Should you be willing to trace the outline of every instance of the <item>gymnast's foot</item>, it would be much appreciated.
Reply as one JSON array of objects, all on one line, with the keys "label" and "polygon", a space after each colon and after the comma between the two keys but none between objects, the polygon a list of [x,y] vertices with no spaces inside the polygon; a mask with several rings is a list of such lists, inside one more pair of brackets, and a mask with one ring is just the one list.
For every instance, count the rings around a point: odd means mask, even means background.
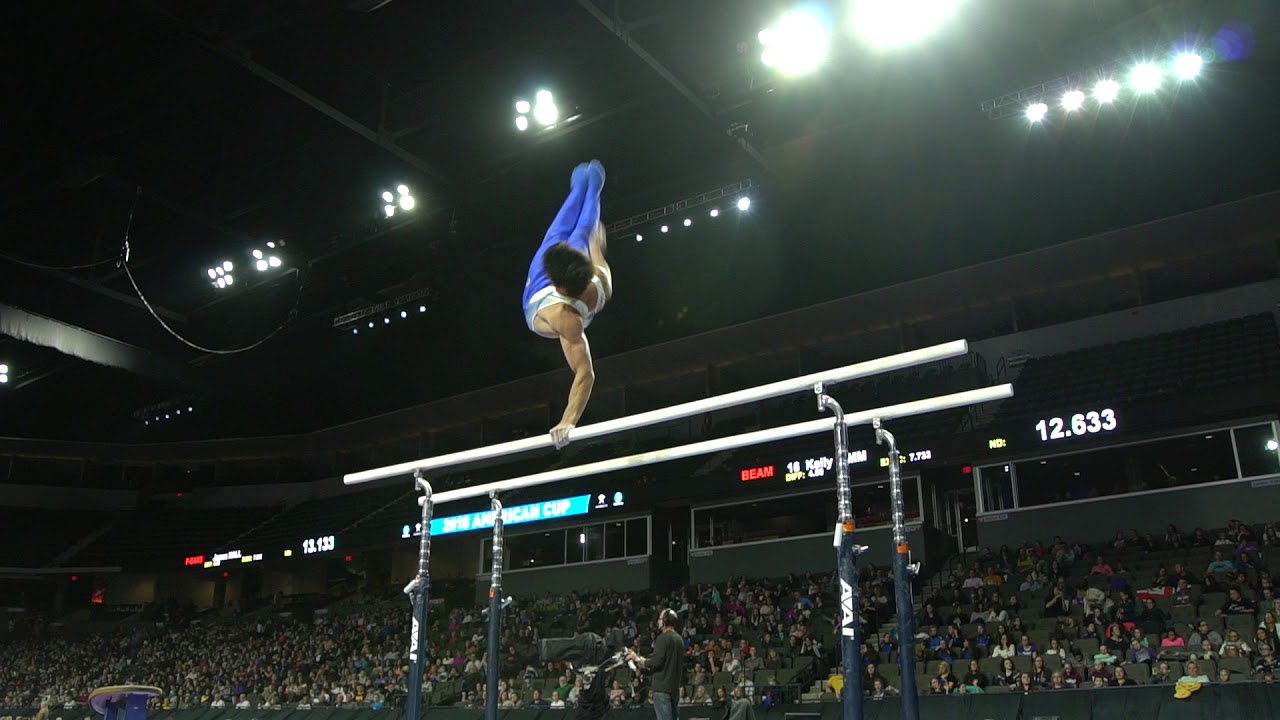
[{"label": "gymnast's foot", "polygon": [[591,171],[589,163],[579,163],[574,169],[571,174],[571,188],[587,182],[589,172]]},{"label": "gymnast's foot", "polygon": [[606,173],[602,163],[598,159],[594,159],[588,164],[591,170],[598,173],[601,185],[604,184],[606,177]]}]

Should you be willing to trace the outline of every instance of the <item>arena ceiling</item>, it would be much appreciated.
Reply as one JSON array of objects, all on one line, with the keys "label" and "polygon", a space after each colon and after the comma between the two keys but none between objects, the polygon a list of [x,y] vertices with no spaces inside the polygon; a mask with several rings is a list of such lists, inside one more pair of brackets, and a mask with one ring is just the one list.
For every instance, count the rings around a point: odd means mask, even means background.
[{"label": "arena ceiling", "polygon": [[[10,8],[3,45],[10,73],[0,194],[0,364],[9,365],[10,382],[0,388],[0,435],[143,441],[292,432],[338,423],[559,367],[558,349],[527,336],[515,305],[529,256],[561,198],[573,163],[598,156],[609,169],[604,214],[612,222],[740,180],[751,180],[756,203],[748,215],[676,238],[611,238],[620,297],[592,334],[597,354],[605,355],[1276,188],[1280,109],[1277,8],[1265,0],[1062,2],[968,0],[934,37],[907,50],[880,52],[837,30],[825,69],[805,81],[779,79],[760,64],[757,33],[790,5],[752,0],[562,0],[524,3],[337,0],[190,3],[173,0],[63,1]],[[1032,127],[1020,118],[989,119],[979,108],[986,100],[1113,60],[1163,54],[1181,37],[1211,38],[1229,21],[1251,32],[1247,54],[1211,65],[1201,81],[1110,115]],[[517,132],[513,103],[543,88],[552,90],[567,121],[546,132]],[[384,326],[360,335],[334,329],[335,317],[404,297]],[[402,183],[412,190],[415,210],[385,219],[380,194]],[[247,252],[278,242],[282,267],[257,275]],[[238,285],[218,291],[203,273],[236,257]],[[190,420],[142,425],[139,410],[186,408]],[[847,2],[820,3],[840,27]]]}]

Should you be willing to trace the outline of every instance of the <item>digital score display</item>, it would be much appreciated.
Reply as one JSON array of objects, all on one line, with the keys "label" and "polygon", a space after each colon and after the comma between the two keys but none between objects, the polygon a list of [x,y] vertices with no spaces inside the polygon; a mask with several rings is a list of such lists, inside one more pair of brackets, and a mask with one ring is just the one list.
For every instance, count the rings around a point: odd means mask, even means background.
[{"label": "digital score display", "polygon": [[1115,411],[1109,408],[1097,410],[1089,410],[1073,414],[1066,418],[1055,416],[1038,420],[1034,428],[1042,442],[1050,442],[1075,437],[1111,432],[1118,429],[1119,423]]},{"label": "digital score display", "polygon": [[[504,507],[502,513],[503,525],[522,524],[555,520],[584,515],[597,511],[621,508],[626,506],[624,494],[620,491],[609,493],[588,494],[536,503]],[[436,536],[493,528],[495,516],[492,510],[488,510],[434,519],[431,524],[431,535]],[[404,539],[421,536],[422,524],[418,522],[412,525],[406,524],[401,528],[400,537]]]},{"label": "digital score display", "polygon": [[[783,482],[790,483],[835,476],[836,464],[834,456],[821,455],[811,457],[788,460],[781,464],[783,471],[781,475]],[[753,466],[739,470],[739,481],[744,482],[773,479],[778,476],[777,465],[770,464]],[[929,461],[935,459],[935,453],[931,450],[918,450],[907,452],[900,452],[900,465]],[[855,450],[849,452],[847,461],[849,466],[869,465],[872,457],[869,450]],[[879,467],[887,468],[889,464],[888,456],[878,456]]]},{"label": "digital score display", "polygon": [[329,535],[311,538],[301,541],[301,551],[304,555],[309,554],[315,554],[336,550],[336,540],[335,536]]}]

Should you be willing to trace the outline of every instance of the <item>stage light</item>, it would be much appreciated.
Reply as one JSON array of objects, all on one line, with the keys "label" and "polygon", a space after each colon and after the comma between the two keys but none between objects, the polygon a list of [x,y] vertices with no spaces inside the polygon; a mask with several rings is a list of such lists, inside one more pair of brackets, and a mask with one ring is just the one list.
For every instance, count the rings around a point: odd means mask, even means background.
[{"label": "stage light", "polygon": [[529,113],[531,109],[530,103],[526,100],[518,100],[515,105],[516,111],[519,114],[524,115]]},{"label": "stage light", "polygon": [[1071,90],[1064,94],[1061,101],[1061,106],[1068,112],[1073,112],[1079,109],[1083,106],[1085,99],[1085,94],[1079,90]]},{"label": "stage light", "polygon": [[384,191],[382,194],[382,198],[384,202],[388,203],[392,203],[394,200],[394,195],[388,191]]},{"label": "stage light", "polygon": [[222,264],[222,268],[228,273],[232,272],[234,267],[233,263],[230,261],[224,261]]},{"label": "stage light", "polygon": [[683,222],[683,223],[685,227],[690,227],[692,224],[692,220],[688,218],[686,218]]},{"label": "stage light", "polygon": [[358,334],[359,330],[358,328],[353,328],[352,330],[353,334]]},{"label": "stage light", "polygon": [[401,311],[400,315],[402,319],[407,317],[408,314],[407,311]]},{"label": "stage light", "polygon": [[1266,447],[1268,451],[1274,452],[1280,449],[1280,442],[1274,439],[1271,439],[1266,442]]},{"label": "stage light", "polygon": [[229,274],[225,276],[225,282],[226,286],[231,286],[234,282],[234,277]]},{"label": "stage light", "polygon": [[764,49],[760,58],[764,65],[789,76],[798,76],[810,73],[817,69],[826,59],[830,43],[829,30],[819,18],[809,12],[793,11],[786,14],[772,27],[760,31],[758,38]]},{"label": "stage light", "polygon": [[0,384],[7,384],[9,381],[9,366],[6,364],[0,364]]},{"label": "stage light", "polygon": [[1042,102],[1038,102],[1032,104],[1027,107],[1026,114],[1028,120],[1033,123],[1038,122],[1044,119],[1048,112],[1048,106]]},{"label": "stage light", "polygon": [[518,130],[522,132],[527,130],[529,125],[527,117],[523,115],[516,116],[516,126]]},{"label": "stage light", "polygon": [[640,242],[643,240],[643,236],[641,234],[637,233],[635,236],[635,240],[636,242]]},{"label": "stage light", "polygon": [[390,318],[384,318],[384,324],[390,324]]},{"label": "stage light", "polygon": [[740,198],[737,202],[737,208],[741,211],[746,211],[750,208],[751,202],[749,197],[744,196]]},{"label": "stage light", "polygon": [[395,206],[390,204],[384,206],[384,212],[386,217],[389,218],[393,217],[395,213]]},{"label": "stage light", "polygon": [[665,224],[660,227],[660,231],[663,233],[668,233],[669,231],[669,227]]},{"label": "stage light", "polygon": [[217,271],[211,268],[207,271],[211,280],[216,280],[218,276]]},{"label": "stage light", "polygon": [[423,305],[424,306],[419,306],[419,312],[421,313],[425,313],[427,308]]},{"label": "stage light", "polygon": [[1134,90],[1140,94],[1151,93],[1158,89],[1162,80],[1162,71],[1157,65],[1150,63],[1141,63],[1134,68],[1130,75],[1130,83]]},{"label": "stage light", "polygon": [[884,48],[900,47],[912,44],[930,36],[955,13],[960,0],[855,0],[851,17],[854,31],[868,43]]},{"label": "stage light", "polygon": [[1183,81],[1195,78],[1200,72],[1204,63],[1202,56],[1194,52],[1184,52],[1179,54],[1174,58],[1173,65],[1174,71],[1178,78]]},{"label": "stage light", "polygon": [[1094,90],[1094,96],[1097,101],[1104,104],[1112,102],[1117,99],[1121,89],[1120,85],[1117,81],[1109,79],[1103,79],[1096,84]]},{"label": "stage light", "polygon": [[719,209],[712,208],[709,212],[710,217],[714,218],[719,216]]},{"label": "stage light", "polygon": [[252,252],[252,256],[255,260],[255,268],[260,272],[264,272],[271,268],[277,268],[282,266],[282,261],[278,256],[271,252],[276,246],[276,242],[268,242],[266,245],[266,250],[255,248]]},{"label": "stage light", "polygon": [[544,127],[552,125],[559,119],[559,111],[550,92],[546,90],[539,90],[535,96],[535,103],[532,112],[534,120]]},{"label": "stage light", "polygon": [[368,325],[370,329],[373,329],[375,326],[374,322],[370,321]]}]

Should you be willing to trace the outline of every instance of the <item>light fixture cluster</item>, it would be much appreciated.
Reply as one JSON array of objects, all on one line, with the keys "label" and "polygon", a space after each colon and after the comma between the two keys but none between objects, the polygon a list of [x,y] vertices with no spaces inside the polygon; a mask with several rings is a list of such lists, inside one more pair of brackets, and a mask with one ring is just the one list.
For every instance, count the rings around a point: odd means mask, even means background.
[{"label": "light fixture cluster", "polygon": [[177,407],[151,410],[147,415],[142,418],[144,425],[158,424],[194,414],[194,407],[191,405],[184,407]]},{"label": "light fixture cluster", "polygon": [[[280,254],[280,249],[284,247],[285,241],[266,241],[262,246],[253,248],[248,254],[249,265],[261,273],[283,267],[284,263]],[[237,280],[236,271],[237,266],[235,262],[229,259],[223,261],[216,265],[207,269],[206,273],[211,284],[216,290],[224,290],[234,286]]]},{"label": "light fixture cluster", "polygon": [[[1142,62],[1133,66],[1124,77],[1124,84],[1109,74],[1100,76],[1093,84],[1087,96],[1083,88],[1073,86],[1061,92],[1057,99],[1057,105],[1065,113],[1073,113],[1085,107],[1087,98],[1091,97],[1098,108],[1116,102],[1126,90],[1135,98],[1157,93],[1170,77],[1176,82],[1181,83],[1193,80],[1200,74],[1205,64],[1205,58],[1197,52],[1180,52],[1167,63]],[[1042,122],[1049,114],[1051,109],[1046,98],[1028,102],[1024,116],[1032,123]]]},{"label": "light fixture cluster", "polygon": [[334,318],[333,327],[337,330],[357,335],[362,331],[370,331],[377,328],[390,325],[397,320],[407,320],[413,316],[426,314],[429,303],[437,296],[436,288],[428,286],[401,295],[391,299],[348,312]]},{"label": "light fixture cluster", "polygon": [[516,115],[515,122],[517,129],[522,132],[531,128],[530,117],[532,115],[533,122],[545,129],[553,127],[560,118],[560,111],[551,92],[544,89],[536,92],[533,104],[524,99],[518,99],[515,104]]},{"label": "light fixture cluster", "polygon": [[260,272],[265,272],[273,268],[278,268],[282,266],[282,261],[276,253],[277,245],[276,241],[269,241],[265,244],[265,248],[256,248],[251,252],[255,262],[255,269]]},{"label": "light fixture cluster", "polygon": [[933,34],[955,15],[964,0],[847,0],[837,12],[826,11],[813,4],[784,13],[773,25],[758,32],[761,64],[784,76],[795,77],[809,74],[820,68],[827,59],[836,35],[834,15],[843,15],[850,32],[859,42],[884,50],[913,45]]},{"label": "light fixture cluster", "polygon": [[7,384],[9,381],[9,377],[10,369],[7,364],[0,364],[0,384]]},{"label": "light fixture cluster", "polygon": [[[425,305],[419,305],[413,313],[409,308],[399,310],[398,312],[390,312],[378,318],[367,320],[365,330],[370,331],[380,327],[391,325],[394,320],[407,320],[414,314],[420,315],[425,314],[427,309]],[[353,335],[359,335],[362,328],[361,326],[353,326],[350,328]]]},{"label": "light fixture cluster", "polygon": [[[751,198],[745,194],[736,199],[733,205],[740,212],[744,212],[748,211],[751,205]],[[682,219],[680,223],[683,227],[688,228],[693,226],[694,222],[692,216],[687,216]],[[712,207],[707,213],[710,218],[714,219],[719,217],[722,213],[718,207]],[[666,234],[671,231],[671,226],[666,223],[659,225],[659,233]],[[637,232],[634,237],[636,242],[641,242],[645,239],[643,233]]]},{"label": "light fixture cluster", "polygon": [[397,210],[406,211],[410,211],[414,209],[416,205],[416,201],[408,186],[403,184],[399,184],[394,191],[385,191],[381,194],[381,198],[385,204],[383,210],[386,218],[390,218],[395,216]]}]

